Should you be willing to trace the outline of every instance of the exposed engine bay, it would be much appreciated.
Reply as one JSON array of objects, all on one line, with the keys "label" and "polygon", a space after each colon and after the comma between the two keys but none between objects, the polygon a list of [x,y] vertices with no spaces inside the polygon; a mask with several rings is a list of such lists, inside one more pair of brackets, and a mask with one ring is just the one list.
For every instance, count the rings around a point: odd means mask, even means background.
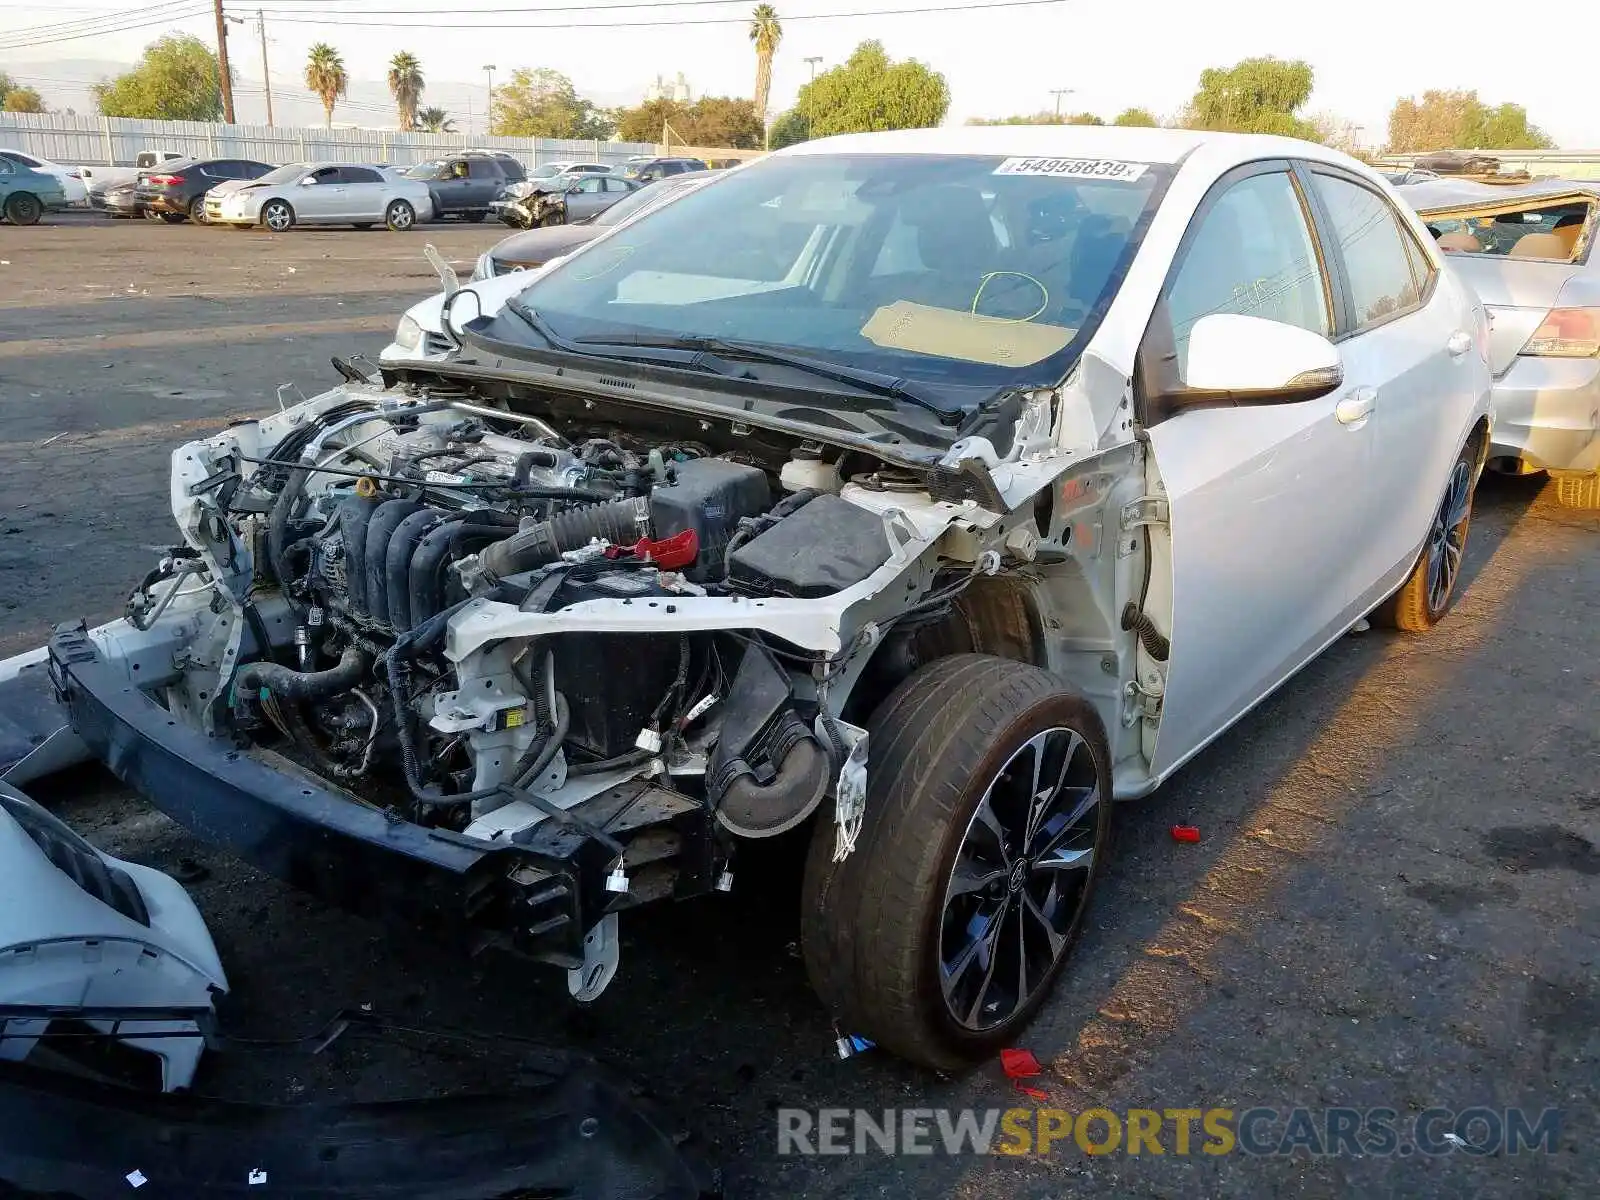
[{"label": "exposed engine bay", "polygon": [[[454,875],[473,945],[500,944],[566,967],[575,996],[593,998],[617,970],[616,913],[640,902],[729,888],[738,839],[776,836],[814,817],[834,827],[837,858],[851,853],[867,799],[867,715],[921,661],[972,649],[1043,662],[1048,653],[1035,612],[1083,610],[1059,661],[1077,659],[1108,710],[1126,703],[1105,655],[1138,635],[1107,628],[1136,563],[1106,558],[1095,576],[1057,571],[1051,594],[1030,599],[1036,557],[1069,564],[1066,544],[1139,482],[1099,472],[1059,495],[1006,512],[987,473],[911,467],[855,449],[678,415],[565,403],[533,413],[467,387],[351,384],[175,451],[171,504],[184,537],[132,593],[123,623],[56,636],[50,670],[86,743],[169,813],[277,874],[355,908],[384,909],[346,862],[398,863],[386,884],[406,903],[418,862]],[[118,712],[89,677],[107,665],[136,685],[150,712]],[[201,734],[174,756],[123,750],[128,726],[154,728],[156,741]]]}]

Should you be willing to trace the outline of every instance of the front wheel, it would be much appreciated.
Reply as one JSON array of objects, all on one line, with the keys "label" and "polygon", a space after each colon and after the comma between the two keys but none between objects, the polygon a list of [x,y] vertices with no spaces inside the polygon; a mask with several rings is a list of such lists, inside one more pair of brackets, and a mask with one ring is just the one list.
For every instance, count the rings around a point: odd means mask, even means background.
[{"label": "front wheel", "polygon": [[385,223],[388,229],[398,232],[410,231],[414,226],[416,220],[415,211],[409,202],[401,200],[395,200],[390,203],[385,214]]},{"label": "front wheel", "polygon": [[275,199],[267,202],[261,210],[261,222],[273,232],[285,232],[292,228],[295,222],[295,212],[285,200]]},{"label": "front wheel", "polygon": [[205,196],[201,195],[193,199],[188,206],[188,217],[193,224],[200,225],[206,223]]},{"label": "front wheel", "polygon": [[1047,997],[1076,940],[1110,847],[1110,757],[1104,729],[1092,706],[1049,672],[1011,660],[967,653],[942,659],[915,673],[886,700],[870,721],[867,810],[854,852],[834,863],[836,826],[826,809],[816,824],[802,898],[802,947],[811,982],[847,1033],[863,1035],[909,1061],[937,1069],[961,1068],[1013,1043]]},{"label": "front wheel", "polygon": [[1406,582],[1373,613],[1374,623],[1409,632],[1425,632],[1441,621],[1454,604],[1470,525],[1477,449],[1470,443],[1463,448],[1452,467],[1440,505],[1436,511],[1422,552]]},{"label": "front wheel", "polygon": [[3,211],[6,218],[14,225],[23,226],[38,224],[43,214],[43,205],[37,197],[31,194],[18,192],[12,195],[6,200]]}]

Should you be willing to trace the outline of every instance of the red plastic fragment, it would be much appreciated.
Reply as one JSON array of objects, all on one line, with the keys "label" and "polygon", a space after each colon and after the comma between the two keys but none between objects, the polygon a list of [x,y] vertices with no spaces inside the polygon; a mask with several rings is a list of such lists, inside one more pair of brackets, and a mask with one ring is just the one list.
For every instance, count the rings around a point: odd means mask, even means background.
[{"label": "red plastic fragment", "polygon": [[1173,841],[1184,843],[1198,843],[1201,839],[1201,834],[1198,826],[1186,825],[1173,825],[1170,830]]},{"label": "red plastic fragment", "polygon": [[651,563],[663,570],[676,570],[692,564],[698,555],[698,535],[692,527],[659,541],[643,538],[631,546],[612,545],[605,548],[605,556],[609,559],[617,559],[627,556]]},{"label": "red plastic fragment", "polygon": [[1007,1077],[1013,1079],[1033,1078],[1042,1074],[1042,1068],[1033,1053],[1029,1050],[1005,1048],[1001,1050],[1001,1063]]},{"label": "red plastic fragment", "polygon": [[1050,1099],[1050,1094],[1043,1090],[1036,1088],[1025,1086],[1019,1082],[1014,1085],[1018,1091],[1037,1101],[1045,1101]]}]

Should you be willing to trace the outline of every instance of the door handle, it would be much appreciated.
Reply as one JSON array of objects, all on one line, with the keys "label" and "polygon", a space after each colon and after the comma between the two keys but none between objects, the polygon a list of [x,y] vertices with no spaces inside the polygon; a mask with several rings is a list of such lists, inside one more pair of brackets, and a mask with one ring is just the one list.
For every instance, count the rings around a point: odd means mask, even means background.
[{"label": "door handle", "polygon": [[1447,349],[1452,356],[1458,358],[1465,356],[1473,347],[1473,340],[1470,334],[1460,329],[1452,333],[1447,340]]},{"label": "door handle", "polygon": [[1363,422],[1372,412],[1376,406],[1377,390],[1366,386],[1357,388],[1338,402],[1335,412],[1336,418],[1341,424],[1354,425]]}]

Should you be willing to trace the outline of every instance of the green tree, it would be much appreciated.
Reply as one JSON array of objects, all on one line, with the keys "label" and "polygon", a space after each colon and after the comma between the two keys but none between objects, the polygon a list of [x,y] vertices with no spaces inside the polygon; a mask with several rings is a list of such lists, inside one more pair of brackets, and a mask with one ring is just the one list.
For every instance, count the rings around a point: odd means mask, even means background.
[{"label": "green tree", "polygon": [[1295,115],[1309,100],[1314,84],[1313,68],[1302,60],[1285,61],[1270,56],[1243,60],[1229,68],[1208,68],[1202,72],[1197,90],[1184,115],[1182,124],[1189,128],[1314,138],[1315,131],[1309,122]]},{"label": "green tree", "polygon": [[15,89],[18,85],[15,80],[4,71],[0,71],[0,95],[4,95]]},{"label": "green tree", "polygon": [[772,62],[784,34],[777,13],[771,4],[761,3],[753,8],[748,34],[757,56],[757,70],[754,94],[754,108],[759,120],[764,124],[770,98]]},{"label": "green tree", "polygon": [[823,72],[801,88],[796,108],[806,118],[813,138],[841,133],[935,127],[943,121],[949,106],[950,92],[943,75],[914,60],[891,62],[880,42],[872,39],[861,43],[844,64]]},{"label": "green tree", "polygon": [[1552,148],[1553,142],[1541,129],[1529,123],[1525,108],[1509,102],[1490,108],[1471,90],[1425,90],[1420,102],[1409,96],[1397,100],[1389,116],[1388,149],[1390,153],[1410,153],[1447,149],[1529,149]]},{"label": "green tree", "polygon": [[1048,110],[1034,113],[996,118],[969,118],[967,125],[980,126],[1027,125],[1060,125],[1068,123],[1068,118]]},{"label": "green tree", "polygon": [[346,96],[348,84],[348,75],[340,52],[330,45],[320,42],[311,46],[304,74],[304,79],[308,89],[318,96],[325,110],[325,127],[331,129],[333,113],[338,100]]},{"label": "green tree", "polygon": [[0,90],[0,111],[19,113],[44,113],[46,109],[42,97],[38,91],[30,87],[8,86]]},{"label": "green tree", "polygon": [[417,114],[417,123],[423,131],[434,133],[455,133],[454,121],[442,107],[423,107]]},{"label": "green tree", "polygon": [[219,69],[216,56],[198,37],[169,34],[146,47],[138,66],[113,80],[103,80],[91,88],[102,116],[165,120],[218,121],[223,112]]},{"label": "green tree", "polygon": [[808,119],[798,108],[792,108],[775,119],[771,126],[768,141],[768,148],[775,150],[806,141],[810,139],[810,127]]},{"label": "green tree", "polygon": [[425,82],[420,62],[412,53],[402,51],[394,55],[390,62],[387,76],[389,88],[397,106],[401,131],[416,131],[418,122],[418,109],[425,86]]},{"label": "green tree", "polygon": [[1113,126],[1128,127],[1159,127],[1159,122],[1155,115],[1148,110],[1140,107],[1129,107],[1115,117],[1112,122]]},{"label": "green tree", "polygon": [[509,82],[496,88],[491,113],[491,133],[496,135],[572,139],[605,139],[611,136],[616,125],[608,114],[577,94],[572,81],[562,73],[548,68],[514,70]]},{"label": "green tree", "polygon": [[751,100],[731,97],[704,97],[689,103],[660,98],[615,111],[617,133],[623,141],[654,142],[661,140],[664,124],[669,125],[674,136],[691,146],[760,149],[764,141],[763,125]]}]

